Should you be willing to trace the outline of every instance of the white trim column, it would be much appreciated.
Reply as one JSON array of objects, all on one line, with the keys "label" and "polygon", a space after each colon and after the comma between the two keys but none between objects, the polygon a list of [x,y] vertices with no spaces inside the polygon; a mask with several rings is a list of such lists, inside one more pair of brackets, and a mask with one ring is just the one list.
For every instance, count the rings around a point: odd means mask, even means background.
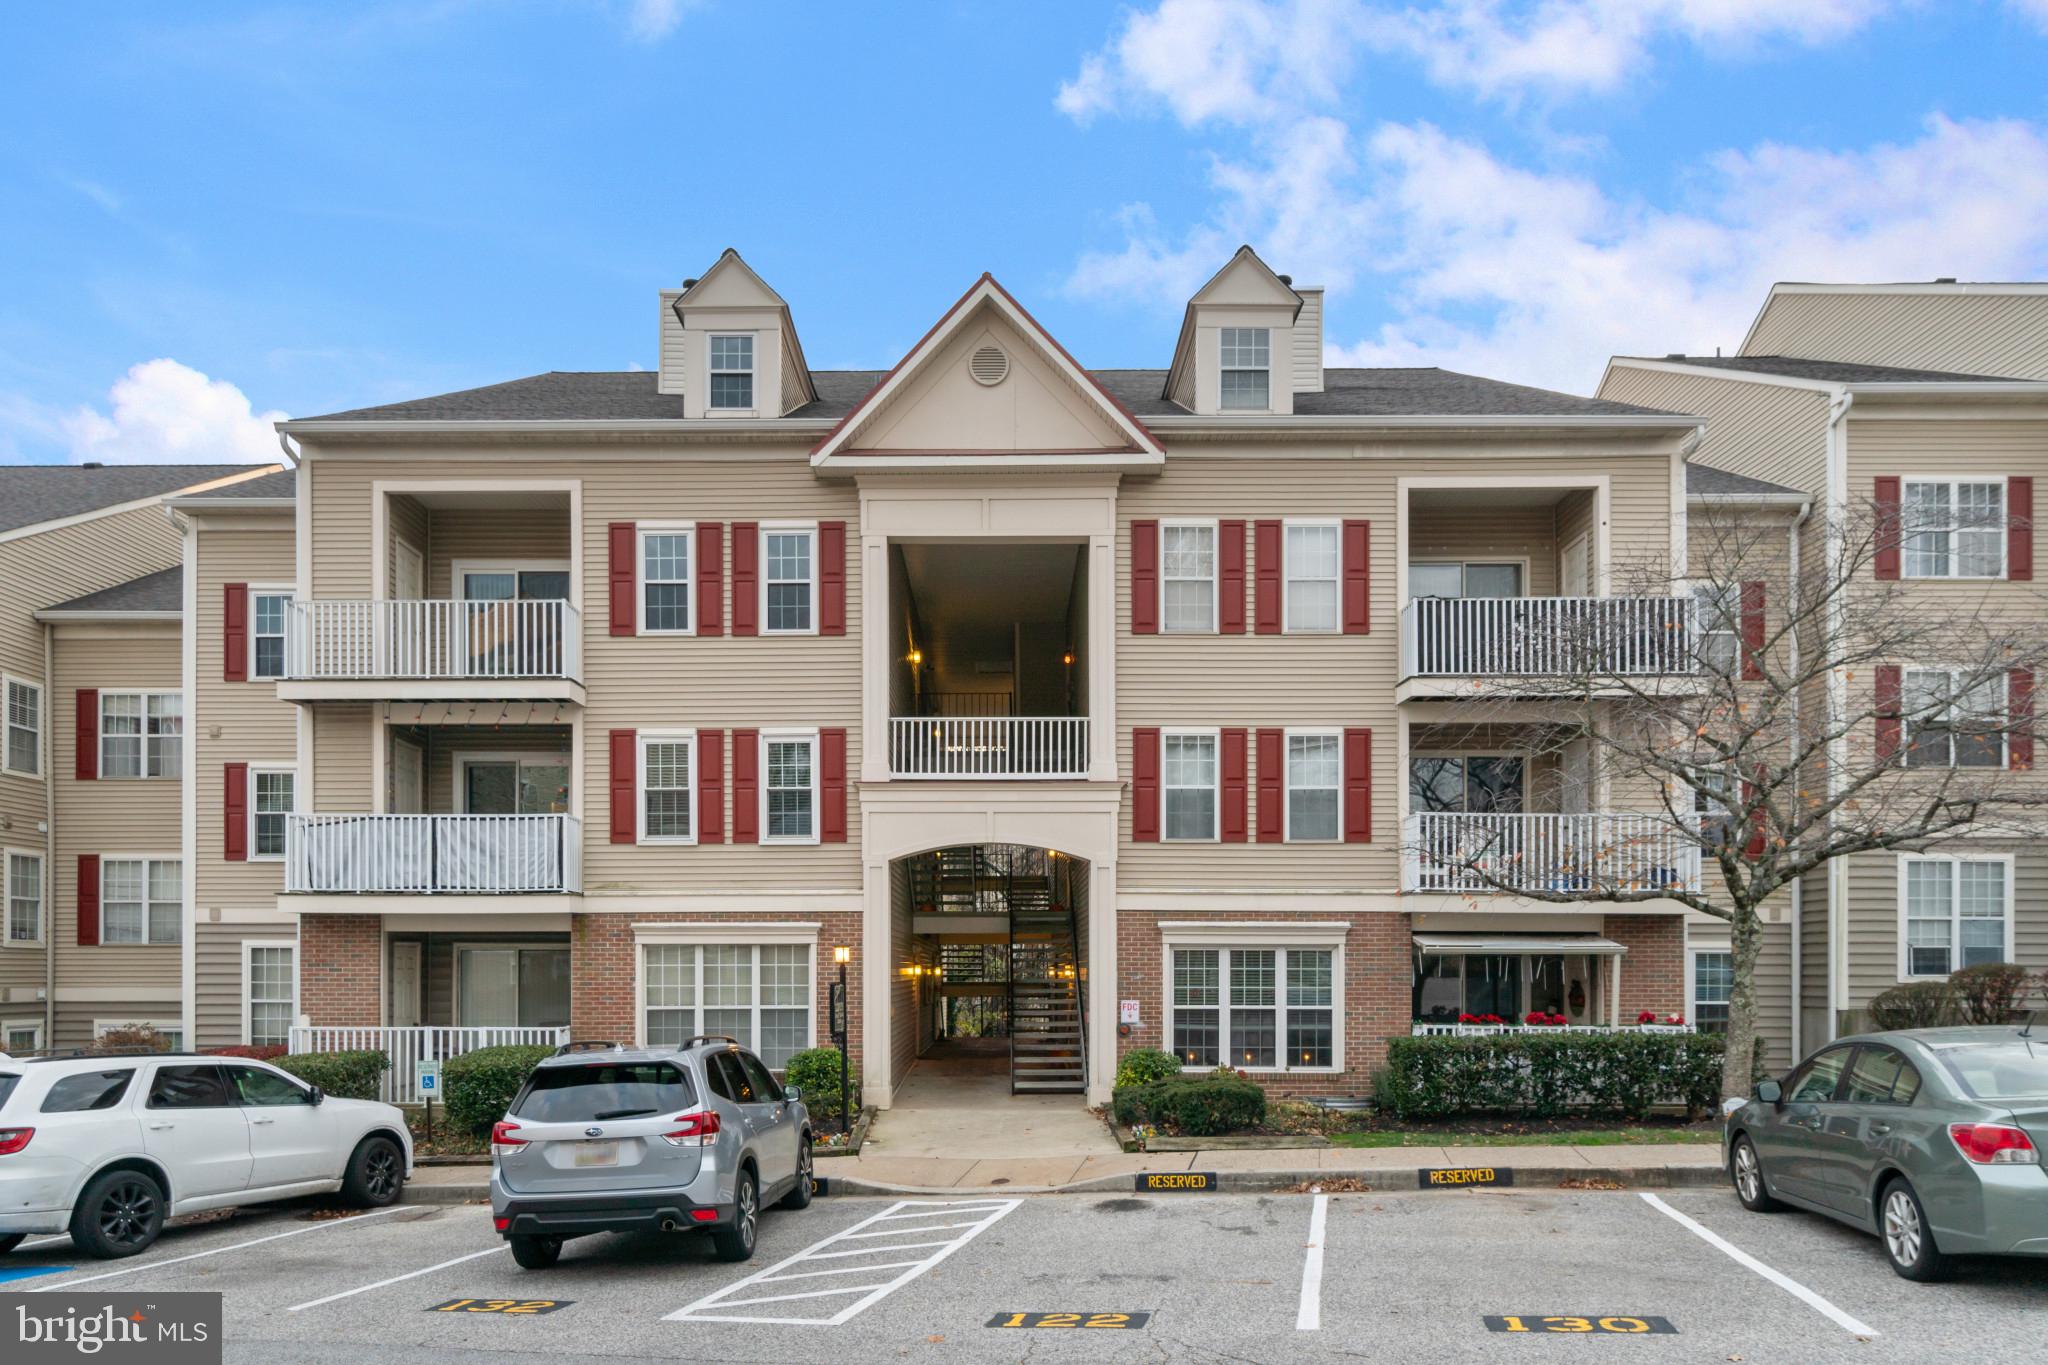
[{"label": "white trim column", "polygon": [[1090,1026],[1087,1049],[1087,1101],[1090,1106],[1108,1104],[1117,1065],[1119,982],[1116,888],[1116,863],[1107,860],[1089,863],[1090,888],[1087,954],[1087,1013]]},{"label": "white trim column", "polygon": [[1116,657],[1116,603],[1119,589],[1113,522],[1111,532],[1089,536],[1087,623],[1088,627],[1086,664],[1088,676],[1087,708],[1090,736],[1090,779],[1099,782],[1117,782]]},{"label": "white trim column", "polygon": [[892,1048],[893,912],[889,867],[887,859],[868,862],[864,869],[862,959],[861,967],[862,1013],[860,1033],[863,1104],[882,1108],[891,1107],[894,1085]]},{"label": "white trim column", "polygon": [[890,779],[890,725],[892,665],[891,650],[892,621],[890,614],[889,542],[887,536],[863,532],[861,536],[861,605],[863,734],[860,781],[881,783]]}]

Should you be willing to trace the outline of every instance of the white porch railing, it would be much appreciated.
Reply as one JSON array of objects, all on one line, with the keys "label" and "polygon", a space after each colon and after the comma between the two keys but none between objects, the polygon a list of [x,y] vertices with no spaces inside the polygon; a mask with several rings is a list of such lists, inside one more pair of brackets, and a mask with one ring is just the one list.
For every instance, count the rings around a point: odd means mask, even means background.
[{"label": "white porch railing", "polygon": [[495,1026],[474,1027],[294,1026],[289,1030],[288,1049],[292,1053],[356,1050],[383,1051],[392,1063],[383,1076],[380,1097],[386,1103],[420,1103],[423,1098],[415,1088],[415,1063],[425,1060],[444,1060],[481,1048],[508,1045],[559,1046],[569,1040],[568,1028]]},{"label": "white porch railing", "polygon": [[286,677],[306,681],[402,678],[441,680],[579,678],[580,674],[580,612],[565,600],[470,601],[464,600],[316,600],[290,602],[286,619]]},{"label": "white porch railing", "polygon": [[1411,1036],[1422,1037],[1437,1036],[1473,1037],[1523,1033],[1538,1034],[1589,1033],[1652,1033],[1681,1034],[1697,1032],[1691,1023],[1675,1025],[1667,1024],[1608,1026],[1603,1025],[1531,1026],[1511,1024],[1476,1024],[1442,1023],[1417,1021],[1411,1024]]},{"label": "white porch railing", "polygon": [[1700,878],[1699,847],[1665,816],[1646,814],[1584,813],[1570,814],[1429,812],[1410,814],[1404,832],[1404,890],[1424,892],[1581,891],[1696,888]]},{"label": "white porch railing", "polygon": [[285,889],[288,893],[475,894],[581,892],[581,827],[578,818],[564,814],[492,815],[385,815],[313,814],[287,816]]},{"label": "white porch railing", "polygon": [[1684,597],[1524,597],[1520,598],[1416,598],[1404,605],[1401,616],[1403,677],[1456,676],[1654,676],[1697,672],[1693,603]]},{"label": "white porch railing", "polygon": [[892,776],[908,778],[1086,778],[1089,770],[1089,723],[1086,717],[999,717],[895,717],[890,720],[890,764]]}]

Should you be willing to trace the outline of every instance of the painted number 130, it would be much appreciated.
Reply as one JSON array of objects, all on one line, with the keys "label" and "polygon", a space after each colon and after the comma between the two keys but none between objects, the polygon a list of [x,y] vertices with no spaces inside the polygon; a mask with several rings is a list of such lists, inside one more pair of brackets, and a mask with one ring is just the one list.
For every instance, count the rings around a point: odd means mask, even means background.
[{"label": "painted number 130", "polygon": [[1577,1316],[1548,1316],[1531,1320],[1512,1315],[1503,1315],[1504,1331],[1514,1332],[1587,1333],[1596,1332],[1630,1334],[1647,1333],[1652,1331],[1651,1323],[1641,1318],[1631,1317],[1601,1317],[1596,1319]]}]

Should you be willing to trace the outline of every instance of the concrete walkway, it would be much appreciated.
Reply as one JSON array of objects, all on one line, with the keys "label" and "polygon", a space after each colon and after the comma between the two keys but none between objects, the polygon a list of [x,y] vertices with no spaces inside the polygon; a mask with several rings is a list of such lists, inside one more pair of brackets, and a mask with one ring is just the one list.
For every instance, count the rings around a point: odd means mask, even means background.
[{"label": "concrete walkway", "polygon": [[1007,1180],[1035,1185],[1062,1183],[1089,1157],[1121,1156],[1121,1151],[1103,1121],[1085,1109],[1078,1094],[1010,1094],[1006,1055],[928,1056],[914,1063],[894,1096],[893,1107],[877,1113],[857,1163],[936,1162],[935,1172],[958,1168],[962,1179],[971,1167],[993,1161],[1005,1163]]}]

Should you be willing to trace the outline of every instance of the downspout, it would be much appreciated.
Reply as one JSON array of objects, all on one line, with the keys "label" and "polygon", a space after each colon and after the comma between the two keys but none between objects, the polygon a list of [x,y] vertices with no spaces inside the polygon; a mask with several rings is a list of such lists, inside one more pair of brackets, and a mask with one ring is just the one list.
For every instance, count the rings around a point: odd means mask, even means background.
[{"label": "downspout", "polygon": [[55,1047],[55,953],[56,949],[55,888],[57,881],[57,855],[54,756],[54,626],[46,621],[42,624],[43,644],[43,744],[42,766],[45,792],[44,845],[46,852],[42,874],[44,973],[44,1019],[42,1041],[46,1049]]},{"label": "downspout", "polygon": [[[1826,527],[1826,570],[1831,588],[1825,616],[1829,642],[1841,639],[1846,609],[1841,573],[1844,551],[1842,519],[1846,516],[1848,500],[1845,420],[1854,405],[1855,394],[1846,388],[1838,389],[1830,403],[1826,432],[1827,482],[1826,497],[1831,519]],[[1832,1041],[1838,1036],[1845,993],[1848,869],[1840,858],[1828,862],[1827,885],[1828,952],[1826,966],[1827,1024],[1823,1041]],[[1830,727],[1835,729],[1847,709],[1847,683],[1840,666],[1829,667],[1825,691]],[[1831,801],[1839,795],[1847,752],[1846,736],[1838,734],[1828,743],[1828,794]]]},{"label": "downspout", "polygon": [[[1791,890],[1790,930],[1790,976],[1792,985],[1790,1004],[1790,1051],[1795,1060],[1801,1056],[1803,988],[1803,897],[1804,876],[1794,880]],[[1804,502],[1788,531],[1788,553],[1790,566],[1787,610],[1789,619],[1796,622],[1800,619],[1800,569],[1802,549],[1802,529],[1811,516],[1814,504],[1810,497]],[[1800,675],[1800,632],[1796,627],[1788,633],[1788,673],[1796,680]],[[1791,744],[1795,754],[1801,742],[1800,706],[1801,688],[1795,686],[1789,706],[1793,722]]]}]

